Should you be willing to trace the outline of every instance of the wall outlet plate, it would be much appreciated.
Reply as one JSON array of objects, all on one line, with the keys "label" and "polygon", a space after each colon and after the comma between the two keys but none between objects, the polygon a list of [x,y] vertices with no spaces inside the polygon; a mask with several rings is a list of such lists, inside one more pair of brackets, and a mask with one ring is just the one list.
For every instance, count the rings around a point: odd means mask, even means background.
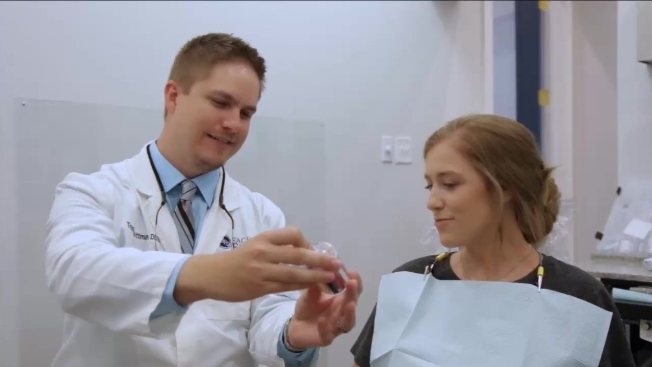
[{"label": "wall outlet plate", "polygon": [[394,151],[394,141],[392,136],[382,136],[381,139],[381,161],[384,162],[391,162],[393,161]]},{"label": "wall outlet plate", "polygon": [[411,137],[394,137],[395,162],[398,164],[412,164],[412,141]]}]

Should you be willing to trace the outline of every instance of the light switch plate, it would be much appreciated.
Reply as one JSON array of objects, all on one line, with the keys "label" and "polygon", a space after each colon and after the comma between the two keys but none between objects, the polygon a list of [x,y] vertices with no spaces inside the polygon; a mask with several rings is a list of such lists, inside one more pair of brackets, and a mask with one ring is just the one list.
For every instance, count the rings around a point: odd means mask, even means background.
[{"label": "light switch plate", "polygon": [[394,141],[392,136],[382,136],[381,139],[381,161],[384,162],[391,162],[393,161],[394,151]]},{"label": "light switch plate", "polygon": [[394,137],[395,162],[398,164],[412,164],[412,142],[411,137]]}]

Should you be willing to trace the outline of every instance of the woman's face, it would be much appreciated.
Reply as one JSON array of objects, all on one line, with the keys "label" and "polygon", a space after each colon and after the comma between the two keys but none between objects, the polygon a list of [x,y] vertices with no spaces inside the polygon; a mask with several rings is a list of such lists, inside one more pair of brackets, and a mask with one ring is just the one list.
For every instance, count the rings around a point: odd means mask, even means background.
[{"label": "woman's face", "polygon": [[432,212],[442,245],[446,247],[466,247],[482,240],[496,232],[497,221],[492,209],[492,200],[483,178],[463,155],[459,153],[454,144],[454,140],[447,139],[434,146],[427,154],[425,160],[425,177],[429,193],[427,208]]}]

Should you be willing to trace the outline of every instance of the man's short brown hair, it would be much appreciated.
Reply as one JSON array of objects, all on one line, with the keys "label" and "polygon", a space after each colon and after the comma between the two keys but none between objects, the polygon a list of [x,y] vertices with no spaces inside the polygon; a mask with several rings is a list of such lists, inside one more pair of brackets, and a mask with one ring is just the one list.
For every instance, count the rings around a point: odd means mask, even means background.
[{"label": "man's short brown hair", "polygon": [[169,79],[175,81],[180,87],[183,93],[188,93],[195,82],[202,80],[209,76],[214,66],[219,63],[231,61],[243,61],[249,64],[255,71],[260,81],[261,93],[264,87],[266,69],[265,60],[259,55],[258,51],[242,39],[226,33],[210,33],[193,38],[184,45],[176,56],[170,72]]}]

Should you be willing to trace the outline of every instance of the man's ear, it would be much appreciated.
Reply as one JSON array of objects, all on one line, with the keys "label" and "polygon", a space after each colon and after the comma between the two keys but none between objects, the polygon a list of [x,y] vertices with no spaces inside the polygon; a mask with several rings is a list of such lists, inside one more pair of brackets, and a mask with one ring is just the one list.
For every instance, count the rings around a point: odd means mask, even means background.
[{"label": "man's ear", "polygon": [[164,102],[166,111],[168,114],[173,113],[176,109],[177,104],[177,100],[179,93],[179,87],[177,83],[173,80],[169,80],[165,85],[164,92],[164,96],[165,100]]}]

